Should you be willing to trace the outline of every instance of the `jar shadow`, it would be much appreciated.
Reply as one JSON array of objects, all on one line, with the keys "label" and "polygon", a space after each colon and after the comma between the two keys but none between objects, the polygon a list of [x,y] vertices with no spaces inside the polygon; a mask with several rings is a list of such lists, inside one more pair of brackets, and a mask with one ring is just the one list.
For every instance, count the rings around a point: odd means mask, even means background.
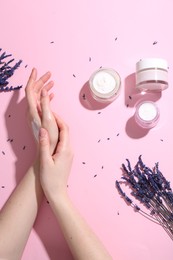
[{"label": "jar shadow", "polygon": [[150,129],[140,127],[136,122],[135,117],[136,116],[132,116],[131,119],[130,117],[126,123],[126,132],[128,135],[130,137],[134,139],[138,139],[142,138],[147,135],[150,130]]},{"label": "jar shadow", "polygon": [[103,109],[108,106],[108,105],[113,102],[103,102],[103,103],[96,100],[92,97],[91,92],[89,86],[89,81],[87,81],[83,86],[80,91],[79,96],[79,100],[83,107],[89,110],[98,110]]},{"label": "jar shadow", "polygon": [[[139,91],[136,87],[136,82],[135,73],[128,75],[125,79],[125,89],[124,94],[125,92],[124,101],[125,105],[129,108],[136,108],[137,105],[142,102],[146,101],[150,101],[154,102],[158,101],[161,97],[162,96],[162,92],[144,92]],[[132,138],[137,139],[141,138],[147,135],[147,134],[150,130],[151,129],[146,129],[141,127],[136,123],[134,115],[126,122],[126,127],[125,127],[127,135]]]}]

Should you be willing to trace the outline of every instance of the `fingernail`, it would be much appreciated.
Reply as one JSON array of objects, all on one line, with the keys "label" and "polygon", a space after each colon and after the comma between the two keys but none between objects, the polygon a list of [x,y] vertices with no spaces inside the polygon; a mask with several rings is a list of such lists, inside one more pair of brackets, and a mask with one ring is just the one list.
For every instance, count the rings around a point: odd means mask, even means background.
[{"label": "fingernail", "polygon": [[41,96],[43,96],[43,97],[47,95],[47,91],[44,87],[41,92]]}]

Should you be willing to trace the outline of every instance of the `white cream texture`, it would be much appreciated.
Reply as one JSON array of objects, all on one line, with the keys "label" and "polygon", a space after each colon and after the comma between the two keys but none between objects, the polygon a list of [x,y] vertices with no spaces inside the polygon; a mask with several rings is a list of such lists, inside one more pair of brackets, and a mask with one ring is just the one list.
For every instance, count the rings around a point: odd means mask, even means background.
[{"label": "white cream texture", "polygon": [[106,94],[111,92],[115,89],[116,85],[116,82],[113,76],[110,74],[106,72],[102,71],[98,72],[95,76],[93,80],[93,86],[96,91],[102,94]]},{"label": "white cream texture", "polygon": [[33,133],[35,138],[38,143],[39,141],[39,132],[40,128],[39,124],[35,121],[33,120],[31,123]]},{"label": "white cream texture", "polygon": [[156,116],[157,115],[157,111],[156,107],[151,103],[147,102],[145,103],[143,103],[139,108],[138,113],[140,118],[145,121],[149,121],[153,120]]}]

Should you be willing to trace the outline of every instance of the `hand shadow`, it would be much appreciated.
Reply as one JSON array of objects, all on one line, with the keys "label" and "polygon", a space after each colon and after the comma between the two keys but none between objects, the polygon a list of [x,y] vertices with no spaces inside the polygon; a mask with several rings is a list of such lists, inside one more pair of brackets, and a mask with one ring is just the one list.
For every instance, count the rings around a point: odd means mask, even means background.
[{"label": "hand shadow", "polygon": [[[16,157],[15,166],[14,170],[16,174],[16,186],[22,177],[26,172],[33,162],[36,155],[36,146],[31,130],[27,121],[26,113],[27,109],[27,102],[25,98],[18,103],[19,95],[19,91],[14,91],[14,92],[5,113],[5,121],[8,135],[7,140],[11,145],[11,147]],[[44,201],[40,209],[38,216],[34,225],[34,229],[40,238],[48,255],[51,260],[59,259],[64,260],[72,260],[73,258],[60,230],[60,229],[54,216],[50,209],[48,204]]]},{"label": "hand shadow", "polygon": [[[155,102],[161,98],[161,92],[145,92],[139,91],[136,87],[135,73],[134,73],[132,74],[131,74],[125,78],[125,94],[124,98],[125,105],[129,108],[133,108],[137,106],[140,102],[146,101],[150,101]],[[150,129],[146,129],[141,127],[137,124],[133,115],[127,122],[126,125],[126,132],[129,137],[136,139],[144,137],[148,133]]]}]

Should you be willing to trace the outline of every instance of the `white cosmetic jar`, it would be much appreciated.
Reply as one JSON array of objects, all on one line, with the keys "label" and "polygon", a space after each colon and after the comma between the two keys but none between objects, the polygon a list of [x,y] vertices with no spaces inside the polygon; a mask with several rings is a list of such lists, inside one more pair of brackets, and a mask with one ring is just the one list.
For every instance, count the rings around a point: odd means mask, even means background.
[{"label": "white cosmetic jar", "polygon": [[143,128],[153,128],[158,122],[160,116],[160,112],[157,106],[154,102],[150,101],[145,101],[140,103],[139,103],[136,108],[135,116],[135,120],[139,126],[141,126]]},{"label": "white cosmetic jar", "polygon": [[145,58],[147,59],[143,59],[136,63],[136,88],[142,91],[146,91],[148,90],[151,91],[160,91],[164,90],[169,87],[168,86],[168,64],[166,60],[165,59],[153,58]]},{"label": "white cosmetic jar", "polygon": [[119,74],[114,70],[110,68],[101,68],[93,73],[91,76],[89,80],[89,85],[92,97],[96,100],[100,102],[112,102],[119,94],[120,93],[121,81]]}]

